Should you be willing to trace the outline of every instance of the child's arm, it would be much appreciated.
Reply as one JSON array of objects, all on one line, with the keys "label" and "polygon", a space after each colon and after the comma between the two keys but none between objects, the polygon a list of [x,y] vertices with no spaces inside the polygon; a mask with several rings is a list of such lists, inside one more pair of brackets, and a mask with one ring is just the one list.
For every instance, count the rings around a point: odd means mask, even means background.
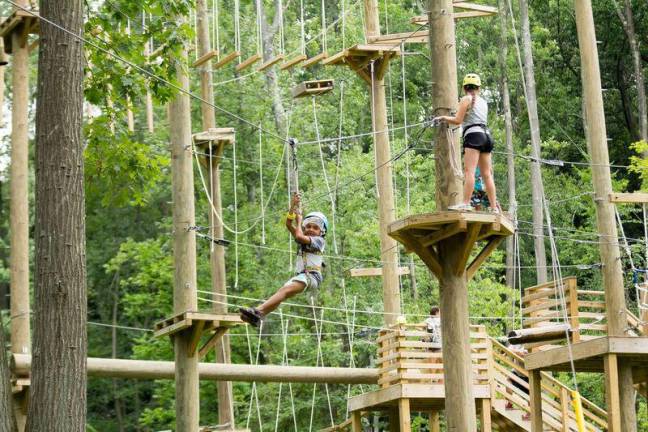
[{"label": "child's arm", "polygon": [[456,115],[454,117],[450,116],[440,116],[439,120],[448,122],[449,124],[459,125],[463,123],[464,118],[469,106],[472,102],[472,97],[468,95],[463,97],[460,102]]},{"label": "child's arm", "polygon": [[286,227],[290,233],[294,236],[295,234],[295,229],[293,225],[293,221],[295,221],[296,217],[300,213],[299,208],[300,201],[300,197],[299,193],[294,193],[292,199],[290,208],[286,217]]},{"label": "child's arm", "polygon": [[290,227],[289,229],[291,233],[297,242],[301,244],[311,244],[311,238],[303,234],[302,227],[302,216],[300,213],[296,213],[295,225]]}]

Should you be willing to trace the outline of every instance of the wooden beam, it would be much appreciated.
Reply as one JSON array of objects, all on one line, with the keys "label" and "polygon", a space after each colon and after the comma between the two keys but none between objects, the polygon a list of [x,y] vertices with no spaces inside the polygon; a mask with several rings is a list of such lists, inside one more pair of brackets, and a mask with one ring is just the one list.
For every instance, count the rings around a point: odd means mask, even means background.
[{"label": "wooden beam", "polygon": [[468,228],[464,241],[459,244],[460,251],[457,257],[457,260],[455,264],[455,275],[459,276],[459,275],[463,274],[466,269],[466,264],[469,258],[476,240],[481,228],[481,224],[473,223]]},{"label": "wooden beam", "polygon": [[[369,277],[382,276],[383,273],[382,268],[354,268],[349,271],[351,277]],[[398,267],[397,272],[398,275],[409,275],[410,271],[409,267]]]},{"label": "wooden beam", "polygon": [[210,349],[216,345],[219,341],[226,333],[228,329],[225,327],[220,327],[214,332],[206,342],[199,350],[199,358],[203,358],[208,353]]},{"label": "wooden beam", "polygon": [[481,401],[480,414],[481,432],[492,432],[491,406],[491,399],[482,399]]},{"label": "wooden beam", "polygon": [[615,354],[609,354],[604,356],[605,380],[605,392],[608,416],[608,432],[621,432],[621,424],[619,384],[619,375],[617,357]]},{"label": "wooden beam", "polygon": [[609,199],[611,203],[620,204],[648,204],[648,193],[638,192],[632,193],[613,193],[609,194]]},{"label": "wooden beam", "polygon": [[492,14],[498,14],[498,7],[477,4],[463,1],[454,1],[453,4],[454,8],[456,8],[473,11],[486,12]]},{"label": "wooden beam", "polygon": [[230,63],[232,61],[241,55],[242,54],[238,51],[233,51],[223,57],[213,65],[213,70],[219,69]]},{"label": "wooden beam", "polygon": [[[198,368],[201,379],[211,381],[270,382],[332,383],[345,384],[378,384],[378,370],[371,368],[347,368],[325,367],[288,366],[211,363],[199,363]],[[158,361],[128,360],[104,358],[88,358],[87,363],[88,376],[99,378],[115,378],[149,380],[174,379],[175,364],[171,361]],[[11,360],[12,372],[20,376],[26,376],[31,372],[32,356],[28,354],[14,354]]]},{"label": "wooden beam", "polygon": [[257,68],[257,71],[264,71],[274,65],[284,60],[286,55],[282,54],[278,54],[280,55],[274,57],[267,60],[263,63]]},{"label": "wooden beam", "polygon": [[467,228],[467,222],[464,220],[460,220],[451,225],[434,232],[431,234],[423,238],[420,242],[422,246],[426,247],[434,245],[440,241],[453,236],[461,232],[465,232]]},{"label": "wooden beam", "polygon": [[398,400],[399,416],[399,432],[411,432],[410,403],[409,399],[402,398]]},{"label": "wooden beam", "polygon": [[306,60],[302,65],[303,68],[308,68],[317,64],[321,61],[328,57],[328,53],[326,52],[322,52]]},{"label": "wooden beam", "polygon": [[361,412],[359,411],[355,411],[351,413],[352,417],[352,432],[362,432]]},{"label": "wooden beam", "polygon": [[466,271],[466,277],[469,279],[473,277],[479,267],[498,246],[503,241],[504,237],[496,237],[491,239],[478,255],[475,258],[468,267]]},{"label": "wooden beam", "polygon": [[212,50],[199,57],[192,65],[193,68],[199,67],[206,63],[213,58],[218,56],[218,51],[216,50]]},{"label": "wooden beam", "polygon": [[238,73],[239,72],[252,65],[262,59],[261,55],[257,53],[248,58],[236,66],[235,69]]},{"label": "wooden beam", "polygon": [[300,63],[306,60],[307,56],[305,54],[301,54],[281,64],[280,67],[281,70],[286,70],[291,68],[299,63]]},{"label": "wooden beam", "polygon": [[542,398],[541,375],[540,371],[534,370],[529,373],[530,408],[531,414],[531,432],[544,432],[542,415],[543,413],[542,404]]}]

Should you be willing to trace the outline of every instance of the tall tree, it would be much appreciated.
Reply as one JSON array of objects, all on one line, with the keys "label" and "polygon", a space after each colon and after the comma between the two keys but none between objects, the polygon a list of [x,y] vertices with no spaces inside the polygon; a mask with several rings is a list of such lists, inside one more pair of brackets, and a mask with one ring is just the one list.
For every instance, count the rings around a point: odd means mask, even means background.
[{"label": "tall tree", "polygon": [[4,326],[0,317],[0,432],[17,432],[17,427],[13,409],[11,385],[10,380],[10,373],[6,356]]},{"label": "tall tree", "polygon": [[83,119],[83,43],[76,35],[82,34],[83,10],[81,0],[42,0],[40,6],[41,21],[38,72],[36,126],[36,201],[35,236],[36,250],[34,335],[32,369],[32,386],[28,412],[27,431],[81,432],[86,430],[86,410],[87,304],[86,300],[84,168],[82,133]]},{"label": "tall tree", "polygon": [[[622,11],[617,1],[615,0],[613,2],[616,11],[621,21],[629,43],[633,61],[634,72],[637,90],[638,114],[640,130],[640,139],[648,142],[648,124],[646,96],[641,55],[635,31],[634,20],[630,0],[624,0],[624,11]],[[648,158],[648,155],[643,156]]]},{"label": "tall tree", "polygon": [[[510,216],[515,220],[517,211],[515,171],[515,164],[513,142],[512,120],[509,89],[508,85],[507,62],[508,55],[507,26],[507,8],[504,0],[499,0],[498,4],[500,20],[500,45],[501,49],[498,52],[498,60],[500,71],[500,89],[505,121],[505,131],[507,158],[508,193],[509,209]],[[514,280],[515,276],[514,268],[515,262],[514,237],[512,236],[506,239],[506,284],[512,288],[515,284]]]},{"label": "tall tree", "polygon": [[534,67],[532,49],[528,4],[527,0],[520,0],[520,13],[522,40],[522,47],[524,59],[524,72],[526,101],[529,121],[531,144],[531,155],[533,159],[530,165],[531,177],[533,236],[536,265],[536,276],[538,285],[547,282],[547,273],[543,223],[543,211],[544,189],[540,164],[541,148],[540,127],[538,113]]}]

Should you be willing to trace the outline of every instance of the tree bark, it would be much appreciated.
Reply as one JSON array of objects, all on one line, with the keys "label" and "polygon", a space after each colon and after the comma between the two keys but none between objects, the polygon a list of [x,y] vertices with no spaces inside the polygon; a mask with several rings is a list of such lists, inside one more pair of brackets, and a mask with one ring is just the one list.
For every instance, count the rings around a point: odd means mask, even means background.
[{"label": "tree bark", "polygon": [[[38,70],[38,96],[36,118],[36,205],[35,232],[36,242],[35,301],[33,366],[27,424],[27,431],[81,432],[86,430],[86,403],[87,311],[85,249],[85,209],[83,145],[81,132],[83,125],[83,43],[72,35],[42,21],[40,32],[40,46]],[[41,0],[40,15],[66,29],[73,34],[81,34],[83,30],[83,4],[81,0]]]},{"label": "tree bark", "polygon": [[[624,0],[624,12],[622,12],[620,7],[616,0],[613,2],[616,11],[622,23],[623,27],[628,39],[633,60],[634,73],[637,89],[638,116],[640,133],[640,140],[648,141],[648,122],[646,100],[645,83],[639,46],[636,36],[634,24],[634,20],[630,0]],[[648,155],[643,156],[648,158]]]},{"label": "tree bark", "polygon": [[17,428],[12,399],[13,401],[11,386],[9,365],[6,356],[4,327],[1,318],[0,321],[0,432],[16,432]]},{"label": "tree bark", "polygon": [[522,40],[522,47],[524,59],[524,74],[526,85],[526,99],[530,130],[531,146],[531,155],[533,159],[531,163],[532,205],[533,233],[537,283],[541,284],[547,282],[547,273],[543,223],[543,208],[544,190],[540,163],[541,147],[540,128],[538,114],[534,69],[527,0],[520,0],[520,13]]},{"label": "tree bark", "polygon": [[[505,120],[505,131],[507,158],[508,194],[509,207],[508,210],[511,218],[515,222],[517,218],[516,183],[515,178],[515,165],[513,141],[512,120],[509,89],[508,85],[507,70],[508,45],[507,44],[507,7],[504,0],[498,0],[499,9],[501,40],[498,61],[501,72],[500,89]],[[510,236],[506,241],[506,284],[512,288],[515,286],[515,274],[514,270],[515,262],[515,236]]]}]

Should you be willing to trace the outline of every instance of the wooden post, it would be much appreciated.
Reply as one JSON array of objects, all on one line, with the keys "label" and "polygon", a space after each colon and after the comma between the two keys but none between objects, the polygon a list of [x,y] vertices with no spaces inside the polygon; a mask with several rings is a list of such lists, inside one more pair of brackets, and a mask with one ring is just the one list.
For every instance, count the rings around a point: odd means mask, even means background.
[{"label": "wooden post", "polygon": [[362,432],[361,412],[359,411],[356,411],[352,412],[352,432]]},{"label": "wooden post", "polygon": [[571,397],[569,392],[567,388],[561,386],[560,393],[560,401],[562,417],[562,432],[570,432],[569,423],[570,425],[570,419],[569,414],[571,403]]},{"label": "wooden post", "polygon": [[492,432],[491,406],[491,400],[487,398],[481,400],[480,420],[481,426],[481,432]]},{"label": "wooden post", "polygon": [[622,431],[621,424],[621,411],[620,402],[619,381],[618,364],[616,354],[609,354],[604,357],[604,369],[606,393],[606,400],[608,416],[608,432],[618,432]]},{"label": "wooden post", "polygon": [[539,370],[533,370],[529,372],[530,407],[531,411],[531,432],[543,432],[542,406],[541,373]]},{"label": "wooden post", "polygon": [[[398,265],[397,242],[388,235],[388,225],[395,220],[394,194],[392,180],[392,170],[390,140],[389,141],[385,85],[383,78],[378,79],[375,75],[372,80],[372,113],[375,151],[376,155],[375,161],[377,174],[378,189],[379,225],[381,256],[383,268],[383,297],[385,314],[384,319],[386,324],[394,324],[400,312],[400,296],[398,275],[396,270]],[[365,25],[365,34],[367,38],[380,36],[380,29],[377,0],[364,0]]]},{"label": "wooden post", "polygon": [[433,411],[429,413],[429,424],[428,428],[430,432],[440,432],[440,418],[439,411]]},{"label": "wooden post", "polygon": [[[608,200],[612,190],[607,143],[607,137],[596,39],[591,0],[574,0],[576,20],[581,60],[581,71],[583,86],[583,96],[588,127],[586,139],[592,162],[591,166],[598,231],[600,235],[599,246],[601,257],[608,327],[608,335],[613,336],[624,336],[627,323],[624,284],[619,249],[616,243],[609,240],[617,238],[614,205]],[[619,387],[621,415],[621,427],[624,432],[636,432],[636,415],[634,399],[634,387],[626,385],[632,382],[632,371],[629,364],[619,364]],[[605,391],[609,393],[617,391],[608,386]],[[608,413],[613,408],[608,406]],[[613,384],[612,380],[605,383]]]},{"label": "wooden post", "polygon": [[[223,226],[218,216],[222,216],[222,203],[220,185],[220,159],[223,149],[219,147],[216,154],[210,159],[208,167],[211,188],[210,192],[215,211],[209,211],[209,219],[213,238],[224,238],[224,231]],[[214,299],[221,302],[227,302],[227,296],[225,258],[225,247],[221,245],[213,245],[211,249],[210,264],[212,279],[212,290],[216,295]],[[197,45],[199,57],[211,52],[209,33],[209,24],[206,0],[196,0],[197,31],[198,41]],[[218,382],[218,402],[219,424],[230,424],[233,429],[235,424],[231,382]],[[202,99],[208,102],[213,102],[214,98],[211,59],[199,67]],[[226,333],[215,345],[216,363],[230,363],[231,354],[229,337]],[[204,131],[216,127],[215,112],[213,106],[207,103],[201,103],[202,125]],[[227,313],[227,309],[224,304],[214,303],[214,313]]]},{"label": "wooden post", "polygon": [[4,104],[5,100],[4,95],[6,87],[5,79],[6,67],[8,60],[5,50],[4,39],[0,37],[0,127],[4,127]]},{"label": "wooden post", "polygon": [[[173,234],[174,240],[174,312],[178,313],[197,309],[195,232],[187,229],[195,224],[193,169],[190,138],[191,134],[190,102],[187,94],[178,92],[170,102],[168,109],[172,165]],[[199,427],[199,401],[198,356],[189,357],[188,352],[191,341],[190,332],[183,332],[174,336],[175,365],[176,428],[177,432],[196,432]],[[187,75],[187,50],[184,46],[175,59],[178,84],[185,90],[189,91],[189,79]],[[185,18],[178,16],[176,19],[178,26],[184,25]]]},{"label": "wooden post", "polygon": [[[439,241],[438,250],[443,274],[439,280],[442,337],[444,364],[444,378],[446,401],[446,419],[449,431],[476,432],[476,412],[473,394],[473,382],[470,346],[468,311],[468,293],[465,270],[457,276],[455,266],[462,251],[456,247],[456,239]],[[455,31],[452,0],[429,0],[428,4],[430,31],[432,98],[432,106],[436,107],[434,115],[448,115],[458,106]],[[460,153],[458,135],[447,131],[447,125],[442,125],[437,135],[435,152],[436,162],[436,199],[437,211],[446,210],[448,206],[459,202],[462,198],[462,183]]]},{"label": "wooden post", "polygon": [[399,412],[399,432],[411,432],[410,404],[410,400],[406,398],[402,398],[398,400]]},{"label": "wooden post", "polygon": [[[12,32],[11,40],[13,57],[12,66],[12,89],[13,95],[11,141],[10,190],[10,299],[11,331],[10,340],[12,353],[31,354],[30,313],[29,260],[29,242],[28,179],[28,136],[29,76],[29,60],[28,33],[23,23]],[[16,409],[16,418],[19,431],[25,430],[26,416],[23,410]],[[27,1],[19,0],[21,6],[28,7]]]},{"label": "wooden post", "polygon": [[578,288],[576,279],[569,278],[564,285],[567,291],[567,296],[570,302],[569,304],[570,324],[572,330],[571,337],[572,342],[576,343],[580,341],[580,323],[579,316],[578,293]]}]

